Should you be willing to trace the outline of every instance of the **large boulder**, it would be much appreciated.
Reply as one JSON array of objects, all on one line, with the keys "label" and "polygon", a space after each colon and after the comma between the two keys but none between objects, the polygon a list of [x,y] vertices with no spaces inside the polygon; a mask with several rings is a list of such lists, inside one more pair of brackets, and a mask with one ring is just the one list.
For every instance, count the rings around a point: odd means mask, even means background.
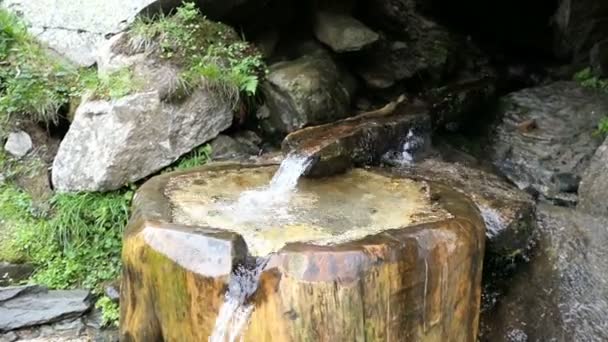
[{"label": "large boulder", "polygon": [[577,208],[582,211],[588,212],[593,215],[601,215],[608,216],[608,139],[598,148],[593,158],[590,165],[583,175],[579,188],[579,200]]},{"label": "large boulder", "polygon": [[331,122],[348,116],[352,97],[355,89],[354,79],[335,63],[330,55],[322,49],[314,49],[309,53],[296,59],[277,63],[270,67],[270,72],[267,77],[268,81],[263,84],[262,89],[265,97],[266,103],[257,113],[262,128],[268,135],[282,137],[288,133],[309,125]]},{"label": "large boulder", "polygon": [[536,250],[536,256],[512,278],[505,281],[506,295],[497,298],[496,304],[481,315],[481,341],[608,341],[608,322],[605,318],[608,311],[608,257],[605,246],[608,242],[608,219],[589,215],[567,208],[541,204],[538,208],[538,222],[539,240]]},{"label": "large boulder", "polygon": [[196,88],[186,96],[177,100],[172,97],[180,70],[169,62],[156,59],[144,53],[127,54],[123,53],[125,37],[121,34],[113,38],[100,57],[100,72],[109,72],[116,69],[133,66],[142,90],[115,100],[105,100],[85,99],[78,109],[68,132],[61,144],[53,165],[52,176],[53,184],[58,191],[105,191],[119,188],[130,182],[134,182],[171,164],[184,154],[212,139],[232,124],[233,117],[231,100],[216,94],[212,88]]},{"label": "large boulder", "polygon": [[491,135],[493,141],[491,159],[498,168],[502,172],[521,189],[527,189],[546,198],[566,204],[576,204],[576,194],[579,180],[587,167],[593,154],[602,141],[594,135],[598,122],[608,111],[608,98],[602,94],[582,87],[573,82],[556,82],[549,85],[526,89],[509,94],[502,99],[499,111],[500,121]]}]

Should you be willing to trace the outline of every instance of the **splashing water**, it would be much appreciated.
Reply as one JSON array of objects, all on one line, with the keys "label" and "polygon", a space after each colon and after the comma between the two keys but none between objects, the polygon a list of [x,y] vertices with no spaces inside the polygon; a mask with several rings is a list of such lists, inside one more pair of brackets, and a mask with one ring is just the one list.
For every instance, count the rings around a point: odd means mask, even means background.
[{"label": "splashing water", "polygon": [[229,283],[224,302],[221,307],[212,334],[207,341],[211,342],[234,342],[241,335],[249,320],[254,309],[254,305],[248,301],[257,290],[261,274],[269,259],[267,257],[257,259],[254,265],[239,265],[232,273]]},{"label": "splashing water", "polygon": [[395,151],[387,153],[384,158],[387,161],[391,164],[395,164],[401,166],[408,166],[414,164],[414,154],[421,148],[426,144],[425,138],[423,136],[419,136],[414,133],[413,129],[410,129],[404,140],[401,150],[396,152]]},{"label": "splashing water", "polygon": [[289,219],[288,203],[301,175],[305,172],[312,163],[312,159],[308,157],[294,154],[289,154],[283,161],[267,187],[243,192],[235,203],[221,206],[220,210],[225,212],[238,213],[238,222],[246,222],[253,223],[258,222],[263,223],[263,220],[269,215],[285,219]]}]

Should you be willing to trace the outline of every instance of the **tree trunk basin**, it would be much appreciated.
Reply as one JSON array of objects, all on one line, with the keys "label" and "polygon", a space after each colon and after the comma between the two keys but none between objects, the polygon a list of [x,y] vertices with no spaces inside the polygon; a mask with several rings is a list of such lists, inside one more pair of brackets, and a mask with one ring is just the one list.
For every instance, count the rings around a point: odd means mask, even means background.
[{"label": "tree trunk basin", "polygon": [[150,180],[139,190],[134,201],[133,215],[124,239],[120,332],[122,341],[207,341],[212,334],[230,284],[235,280],[234,270],[254,256],[266,260],[256,285],[246,303],[254,309],[237,338],[247,341],[474,341],[477,336],[485,233],[483,222],[475,206],[465,196],[439,184],[408,179],[381,169],[355,169],[335,177],[316,179],[301,179],[289,203],[289,213],[296,213],[285,222],[280,214],[264,216],[266,225],[238,221],[239,213],[227,211],[217,215],[216,205],[226,199],[233,200],[241,193],[268,184],[277,165],[246,165],[218,163],[191,170],[161,175]]}]

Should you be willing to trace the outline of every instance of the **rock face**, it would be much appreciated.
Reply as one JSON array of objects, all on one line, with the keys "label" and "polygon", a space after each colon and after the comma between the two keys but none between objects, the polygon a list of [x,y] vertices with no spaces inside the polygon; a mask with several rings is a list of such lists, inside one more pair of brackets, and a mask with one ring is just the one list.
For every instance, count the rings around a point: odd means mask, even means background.
[{"label": "rock face", "polygon": [[53,50],[66,57],[76,64],[82,66],[94,65],[97,46],[105,40],[105,36],[115,34],[125,29],[128,24],[143,10],[149,6],[155,4],[168,6],[175,5],[177,1],[141,0],[132,0],[126,1],[112,0],[100,2],[88,0],[42,0],[38,1],[16,0],[4,0],[1,5],[13,12],[19,13],[30,26],[30,32],[38,39],[46,44]]},{"label": "rock face", "polygon": [[370,21],[386,32],[384,39],[367,51],[358,55],[356,59],[356,68],[358,73],[365,81],[368,86],[375,88],[387,88],[402,80],[416,76],[424,75],[440,79],[450,66],[456,44],[454,37],[441,26],[419,14],[416,10],[415,0],[400,0],[394,1],[372,0],[362,5]]},{"label": "rock face", "polygon": [[[285,138],[282,145],[283,151],[287,153],[293,152],[303,154],[314,159],[313,165],[306,171],[306,176],[325,176],[342,172],[354,165],[368,165],[378,163],[388,151],[401,149],[409,132],[415,130],[417,135],[422,136],[430,132],[430,123],[427,109],[423,106],[400,104],[387,115],[377,116],[366,114],[325,125],[309,127],[292,133]],[[383,112],[394,104],[390,104],[374,113]]]},{"label": "rock face", "polygon": [[[29,30],[35,37],[53,50],[80,66],[90,66],[94,64],[98,47],[105,42],[107,38],[126,29],[138,14],[161,9],[167,11],[181,4],[179,0],[129,0],[125,1],[117,0],[100,1],[90,0],[39,0],[35,1],[21,0],[4,0],[0,5],[5,8],[20,15],[28,24]],[[214,0],[196,0],[206,15],[215,18],[223,17],[236,7],[249,1],[243,0],[218,1]]]},{"label": "rock face", "polygon": [[603,78],[608,77],[608,38],[595,44],[590,52],[590,65],[592,66],[593,72],[597,77]]},{"label": "rock face", "polygon": [[590,49],[598,42],[608,38],[608,4],[591,0],[584,0],[580,1],[572,0],[559,0],[559,6],[554,17],[556,33],[556,52],[563,57],[570,56],[579,61],[586,60]]},{"label": "rock face", "polygon": [[353,93],[355,89],[354,80],[342,70],[338,66],[327,52],[317,49],[317,50],[291,61],[277,63],[271,66],[268,81],[261,87],[266,100],[265,106],[258,113],[262,129],[269,135],[282,137],[288,133],[309,125],[327,123],[347,116]]},{"label": "rock face", "polygon": [[[116,100],[84,100],[78,109],[68,132],[61,144],[53,165],[52,178],[55,188],[60,191],[103,191],[116,189],[153,173],[174,162],[181,156],[215,137],[232,124],[233,114],[229,100],[218,96],[210,89],[197,89],[179,101],[170,100],[170,96],[178,74],[175,67],[145,58],[140,54],[125,56],[110,48],[113,52],[102,55],[103,61],[100,65],[100,72],[105,72],[121,66],[128,66],[137,61],[146,61],[138,64],[134,72],[141,77],[144,90]],[[123,37],[117,36],[109,43],[116,49],[120,49]]]},{"label": "rock face", "polygon": [[475,119],[475,114],[489,104],[491,100],[495,99],[496,90],[495,81],[492,77],[483,77],[476,79],[457,82],[440,87],[429,91],[426,95],[426,101],[431,104],[431,112],[433,127],[438,128],[452,130],[458,130],[464,123],[465,125]]},{"label": "rock face", "polygon": [[79,290],[66,291],[62,290],[54,291],[49,291],[45,288],[33,285],[24,286],[0,288],[0,332],[6,331],[53,322],[72,317],[78,317],[88,310],[91,306],[89,299],[89,291]]},{"label": "rock face", "polygon": [[608,138],[597,150],[593,158],[590,165],[583,175],[578,192],[579,198],[578,209],[593,215],[603,215],[608,217]]},{"label": "rock face", "polygon": [[[357,170],[329,179],[306,179],[300,184],[294,210],[302,214],[295,226],[275,226],[282,219],[277,215],[266,218],[264,230],[249,229],[249,223],[232,225],[236,215],[214,216],[210,198],[236,199],[242,191],[266,184],[278,167],[270,165],[253,167],[233,164],[211,164],[199,169],[155,177],[140,188],[135,200],[134,217],[126,234],[123,254],[124,268],[121,296],[121,341],[180,340],[204,341],[217,334],[222,322],[230,322],[231,316],[217,316],[222,306],[224,315],[228,305],[234,305],[236,314],[243,314],[245,328],[225,331],[247,341],[297,341],[410,340],[425,341],[444,340],[473,341],[476,335],[484,239],[483,224],[472,203],[463,196],[439,185],[417,182],[378,170]],[[266,250],[264,241],[276,250],[253,268],[244,268],[246,252]],[[399,207],[405,215],[391,215],[394,206]],[[330,217],[344,217],[349,222],[345,224]],[[375,211],[361,207],[373,203]],[[355,215],[344,214],[342,210],[353,211]],[[388,226],[401,228],[383,231]],[[309,229],[314,221],[317,229]],[[433,202],[432,198],[447,199]]]},{"label": "rock face", "polygon": [[[608,323],[605,319],[605,313],[608,309],[608,282],[606,278],[608,271],[608,260],[605,246],[608,241],[608,222],[605,218],[593,217],[571,209],[542,204],[538,208],[539,242],[536,254],[525,268],[512,279],[508,280],[508,288],[506,296],[499,299],[494,308],[482,314],[482,341],[603,341],[608,339]],[[523,339],[511,339],[510,336],[521,336]]]},{"label": "rock face", "polygon": [[330,47],[334,51],[339,53],[343,52],[358,51],[375,42],[379,39],[379,35],[354,18],[345,14],[335,13],[328,11],[323,11],[316,14],[314,30],[317,39]]},{"label": "rock face", "polygon": [[22,158],[30,152],[33,146],[32,141],[30,137],[26,132],[22,131],[14,132],[9,134],[6,142],[4,148],[9,154],[16,158]]},{"label": "rock face", "polygon": [[425,180],[444,183],[472,199],[480,211],[485,223],[487,240],[486,253],[493,258],[492,262],[501,262],[495,258],[505,259],[509,262],[518,255],[526,252],[534,242],[536,227],[535,202],[530,195],[516,188],[497,176],[482,170],[466,166],[460,163],[449,163],[434,158],[430,158],[403,169],[403,174]]},{"label": "rock face", "polygon": [[492,151],[492,159],[496,166],[513,182],[521,189],[528,189],[549,199],[572,205],[576,202],[576,186],[601,140],[597,139],[594,135],[598,122],[608,110],[608,98],[591,90],[585,89],[572,82],[557,82],[546,86],[522,90],[508,95],[502,99],[500,111],[501,120],[491,136],[493,140]]}]

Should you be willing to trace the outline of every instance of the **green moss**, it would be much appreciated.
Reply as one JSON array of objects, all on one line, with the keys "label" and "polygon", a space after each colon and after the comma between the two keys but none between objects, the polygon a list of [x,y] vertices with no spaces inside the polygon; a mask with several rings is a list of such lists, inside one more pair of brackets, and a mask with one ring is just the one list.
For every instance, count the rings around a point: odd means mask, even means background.
[{"label": "green moss", "polygon": [[172,61],[182,67],[181,81],[187,91],[197,87],[210,86],[220,89],[223,97],[231,99],[235,106],[239,102],[241,93],[247,96],[254,96],[261,78],[265,76],[266,68],[260,52],[252,45],[242,40],[233,29],[226,25],[208,20],[199,11],[193,3],[185,3],[169,16],[162,15],[151,18],[141,17],[134,22],[129,31],[131,46],[137,50],[142,48],[158,53],[161,58]]}]

